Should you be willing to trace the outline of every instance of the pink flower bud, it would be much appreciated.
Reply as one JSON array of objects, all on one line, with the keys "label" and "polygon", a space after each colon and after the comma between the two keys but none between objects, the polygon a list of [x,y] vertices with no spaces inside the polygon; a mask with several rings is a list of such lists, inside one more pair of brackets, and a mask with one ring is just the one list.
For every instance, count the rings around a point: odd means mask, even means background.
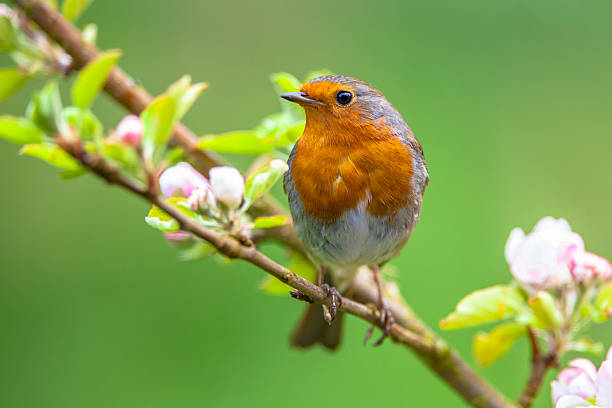
[{"label": "pink flower bud", "polygon": [[193,191],[189,197],[187,202],[189,206],[193,211],[197,211],[200,209],[209,209],[215,206],[215,199],[211,188],[208,184],[203,187],[199,187]]},{"label": "pink flower bud", "polygon": [[209,184],[205,177],[192,167],[189,163],[182,162],[165,170],[161,175],[159,179],[160,187],[163,194],[167,197],[183,197],[188,198],[196,188],[208,188]]},{"label": "pink flower bud", "polygon": [[144,130],[144,126],[139,116],[133,115],[127,115],[121,120],[116,129],[116,134],[119,140],[123,142],[131,145],[136,146],[140,145]]},{"label": "pink flower bud", "polygon": [[232,167],[226,166],[212,168],[209,172],[211,186],[216,199],[232,210],[238,207],[242,201],[244,190],[244,179],[238,170]]},{"label": "pink flower bud", "polygon": [[558,375],[557,379],[551,383],[552,398],[555,403],[562,397],[566,395],[573,395],[585,399],[595,398],[595,383],[597,375],[595,366],[588,359],[580,358],[571,361],[568,368],[563,369]]},{"label": "pink flower bud", "polygon": [[179,230],[181,231],[173,232],[167,232],[164,234],[166,239],[172,244],[176,244],[179,245],[184,243],[191,242],[193,238],[192,234],[186,231],[185,231]]},{"label": "pink flower bud", "polygon": [[575,252],[569,261],[570,268],[573,278],[578,282],[587,282],[595,279],[608,280],[612,275],[612,266],[608,260],[592,253],[582,251],[584,252]]},{"label": "pink flower bud", "polygon": [[517,280],[524,285],[538,289],[559,286],[572,281],[569,267],[564,257],[568,252],[568,248],[579,251],[584,251],[584,244],[581,237],[572,231],[566,220],[549,217],[545,217],[537,223],[532,232],[526,235],[520,228],[513,230],[506,244],[505,254],[512,273]]}]

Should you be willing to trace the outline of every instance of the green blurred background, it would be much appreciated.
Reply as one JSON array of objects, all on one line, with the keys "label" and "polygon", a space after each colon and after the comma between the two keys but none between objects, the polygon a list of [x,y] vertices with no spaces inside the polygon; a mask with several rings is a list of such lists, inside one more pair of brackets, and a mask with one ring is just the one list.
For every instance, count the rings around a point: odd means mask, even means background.
[{"label": "green blurred background", "polygon": [[[432,327],[469,291],[511,279],[502,252],[509,231],[517,225],[529,230],[542,216],[565,217],[586,240],[587,249],[610,258],[612,117],[612,4],[608,1],[359,1],[192,1],[97,0],[78,22],[99,24],[101,48],[123,48],[122,66],[156,94],[184,73],[212,84],[185,120],[199,134],[253,127],[261,117],[280,109],[267,77],[274,71],[288,71],[300,76],[320,67],[366,80],[382,90],[409,122],[424,147],[431,176],[420,223],[403,253],[392,263],[400,269],[399,282],[408,301]],[[367,325],[350,317],[343,348],[333,355],[318,349],[306,352],[289,349],[287,337],[303,306],[287,297],[270,297],[256,288],[266,274],[240,261],[227,268],[212,260],[188,263],[177,261],[177,251],[143,222],[147,204],[90,176],[64,182],[45,163],[17,156],[17,146],[0,143],[2,235],[0,249],[0,407],[223,407],[395,406],[461,407],[465,404],[406,350],[389,342],[379,349],[360,345]],[[529,356],[524,340],[497,364],[480,371],[511,397],[517,396],[527,376]],[[8,102],[0,103],[0,113],[22,114],[28,97],[38,85],[33,83]],[[124,113],[104,96],[94,106],[107,126],[114,126]],[[470,362],[472,330],[442,333]],[[593,337],[611,344],[610,323],[591,330]],[[550,407],[549,389],[545,386],[536,406]],[[281,262],[286,258],[282,250],[271,246],[265,250]]]}]

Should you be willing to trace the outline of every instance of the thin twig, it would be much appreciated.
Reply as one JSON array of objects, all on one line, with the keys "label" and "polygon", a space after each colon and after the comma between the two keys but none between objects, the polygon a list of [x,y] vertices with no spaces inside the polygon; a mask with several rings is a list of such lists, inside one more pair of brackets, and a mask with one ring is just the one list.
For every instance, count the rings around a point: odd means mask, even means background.
[{"label": "thin twig", "polygon": [[530,326],[527,326],[527,331],[530,342],[532,353],[532,367],[530,375],[522,393],[519,398],[517,404],[521,408],[527,408],[531,407],[536,397],[540,390],[547,373],[548,369],[556,365],[558,356],[556,344],[554,340],[550,341],[549,351],[543,355],[534,329]]}]

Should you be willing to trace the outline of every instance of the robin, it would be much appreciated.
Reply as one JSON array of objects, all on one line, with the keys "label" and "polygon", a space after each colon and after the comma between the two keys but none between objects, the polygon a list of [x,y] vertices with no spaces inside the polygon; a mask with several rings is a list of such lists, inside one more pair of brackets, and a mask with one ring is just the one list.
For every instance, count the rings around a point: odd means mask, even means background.
[{"label": "robin", "polygon": [[378,293],[378,307],[385,324],[385,331],[377,344],[381,344],[391,328],[392,318],[384,303],[383,289],[379,270],[381,265],[397,254],[410,237],[420,215],[424,190],[429,180],[427,167],[421,146],[401,115],[379,90],[364,82],[347,76],[329,75],[316,78],[303,85],[299,92],[284,93],[280,97],[298,104],[306,111],[305,130],[293,148],[288,161],[289,169],[284,178],[284,187],[297,233],[313,263],[318,267],[318,283],[327,291],[332,306],[323,308],[323,319],[320,310],[311,304],[291,337],[292,344],[304,348],[319,343],[330,349],[336,349],[340,342],[342,313],[335,317],[341,292],[347,294],[359,267],[366,265],[372,270]]}]

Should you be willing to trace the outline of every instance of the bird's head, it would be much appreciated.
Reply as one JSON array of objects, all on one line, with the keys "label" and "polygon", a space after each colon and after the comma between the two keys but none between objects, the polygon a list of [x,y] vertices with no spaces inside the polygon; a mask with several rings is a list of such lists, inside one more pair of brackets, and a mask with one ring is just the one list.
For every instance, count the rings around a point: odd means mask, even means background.
[{"label": "bird's head", "polygon": [[369,84],[351,77],[336,75],[329,75],[315,78],[303,85],[299,92],[283,93],[281,97],[302,106],[306,112],[307,128],[323,137],[331,139],[330,142],[349,142],[356,138],[363,141],[383,137],[396,136],[405,134],[409,129],[402,117],[381,92]]}]

